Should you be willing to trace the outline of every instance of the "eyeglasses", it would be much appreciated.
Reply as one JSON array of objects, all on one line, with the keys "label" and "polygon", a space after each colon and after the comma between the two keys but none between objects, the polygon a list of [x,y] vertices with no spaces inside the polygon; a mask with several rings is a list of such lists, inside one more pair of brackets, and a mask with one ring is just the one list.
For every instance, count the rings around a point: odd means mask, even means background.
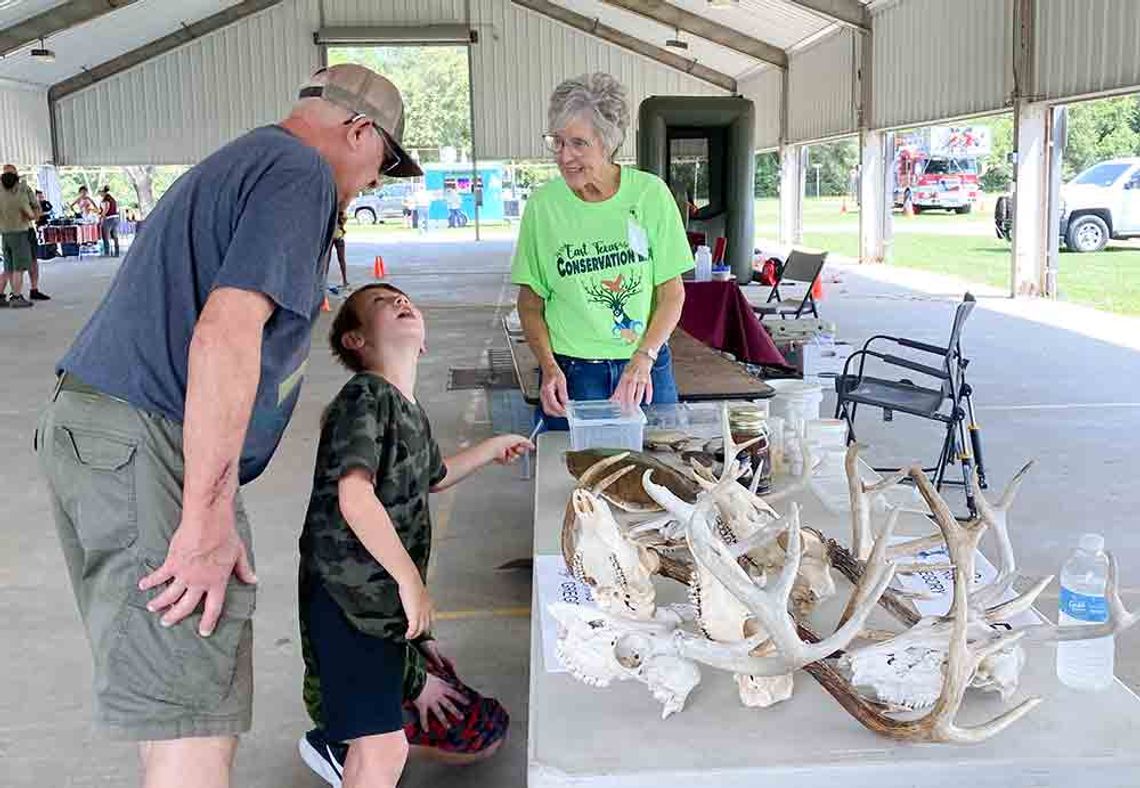
[{"label": "eyeglasses", "polygon": [[592,147],[592,143],[588,140],[582,138],[576,137],[565,139],[558,135],[553,133],[547,133],[542,136],[545,147],[552,153],[559,153],[564,147],[568,147],[572,153],[579,154],[584,153]]},{"label": "eyeglasses", "polygon": [[344,122],[343,126],[350,126],[361,119],[367,119],[385,144],[385,160],[380,169],[384,173],[390,173],[400,166],[402,159],[396,151],[396,146],[390,135],[376,122],[362,113],[357,113]]}]

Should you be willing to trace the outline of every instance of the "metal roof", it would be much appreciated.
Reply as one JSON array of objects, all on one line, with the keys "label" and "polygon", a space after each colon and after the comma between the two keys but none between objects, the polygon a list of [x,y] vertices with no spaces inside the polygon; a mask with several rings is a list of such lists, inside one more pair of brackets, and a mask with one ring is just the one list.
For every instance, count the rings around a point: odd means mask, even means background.
[{"label": "metal roof", "polygon": [[[34,62],[27,54],[33,43],[0,59],[0,78],[41,86],[55,84],[211,15],[236,4],[240,0],[139,0],[85,23],[48,37],[45,45],[56,53],[55,63]],[[807,9],[811,6],[828,4],[803,0],[736,0],[723,6],[704,0],[668,0],[673,5],[783,50],[794,50],[838,27],[836,22]],[[664,47],[666,39],[678,38],[676,30],[636,13],[624,10],[600,0],[552,0],[559,5],[659,47]],[[733,77],[743,77],[763,66],[761,61],[682,31],[678,36],[689,44],[688,50],[669,50]],[[0,0],[0,30],[65,4],[68,0]],[[866,6],[884,0],[856,0]]]},{"label": "metal roof", "polygon": [[[195,22],[236,4],[239,0],[140,0],[103,16],[48,37],[44,46],[56,53],[55,63],[45,63],[31,60],[29,50],[40,43],[34,42],[0,59],[0,77],[30,84],[49,86],[173,32],[183,25]],[[63,4],[57,0],[22,0],[6,7],[0,1],[0,28],[6,28],[24,19]]]}]

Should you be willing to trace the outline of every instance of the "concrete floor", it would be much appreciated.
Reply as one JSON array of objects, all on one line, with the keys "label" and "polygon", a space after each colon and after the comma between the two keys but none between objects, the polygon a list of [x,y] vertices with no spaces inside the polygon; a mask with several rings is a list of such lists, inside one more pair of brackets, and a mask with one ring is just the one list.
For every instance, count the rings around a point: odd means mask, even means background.
[{"label": "concrete floor", "polygon": [[[1140,397],[1132,390],[1140,375],[1140,352],[1112,339],[1135,324],[1100,329],[1107,342],[1078,333],[1090,312],[1071,313],[1049,303],[1014,307],[1004,300],[984,300],[967,329],[966,343],[985,436],[990,477],[997,487],[1027,458],[1039,460],[1011,517],[1016,549],[1027,574],[1054,573],[1079,531],[1102,530],[1121,561],[1127,604],[1140,606],[1140,536],[1134,526],[1140,503],[1133,452],[1140,434]],[[52,367],[97,302],[115,269],[107,260],[45,265],[44,287],[56,300],[28,311],[0,313],[0,352],[6,372],[0,403],[0,444],[8,449],[0,511],[0,607],[4,612],[0,641],[0,756],[4,786],[131,785],[136,768],[133,747],[103,742],[91,727],[90,665],[30,447],[35,417],[52,384]],[[470,684],[502,700],[513,716],[509,743],[492,762],[460,771],[413,762],[403,786],[520,786],[525,784],[529,573],[495,568],[531,552],[531,488],[515,468],[495,468],[435,500],[435,547],[430,582],[441,615],[436,634]],[[269,471],[244,493],[254,528],[261,584],[257,617],[255,722],[239,753],[235,785],[273,788],[319,786],[296,756],[295,741],[307,725],[302,705],[295,605],[296,539],[309,488],[320,411],[347,376],[331,362],[324,345],[327,316],[316,332],[310,373],[295,418]],[[494,240],[476,247],[451,241],[351,246],[352,280],[368,279],[373,255],[383,253],[393,279],[426,308],[430,349],[421,366],[420,394],[445,452],[490,434],[483,394],[445,391],[448,367],[478,365],[484,349],[502,343],[497,320],[514,299],[507,281],[510,240]],[[946,332],[952,307],[948,286],[899,274],[834,267],[839,283],[830,284],[822,315],[839,323],[842,337],[853,341],[882,330],[938,341]],[[887,425],[862,415],[859,436],[872,446],[872,459],[908,460],[936,450],[938,435],[902,417]],[[1140,682],[1140,633],[1131,633],[1118,644],[1118,672],[1134,689]],[[1065,328],[1049,325],[1078,318],[1084,322]],[[1055,589],[1043,606],[1055,606]]]}]

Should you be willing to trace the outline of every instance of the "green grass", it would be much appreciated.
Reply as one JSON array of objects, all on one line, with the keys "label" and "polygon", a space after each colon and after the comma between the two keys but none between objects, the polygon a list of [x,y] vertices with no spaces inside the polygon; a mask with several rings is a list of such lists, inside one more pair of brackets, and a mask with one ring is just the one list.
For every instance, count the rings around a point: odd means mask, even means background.
[{"label": "green grass", "polygon": [[[1009,244],[996,239],[978,236],[931,235],[913,233],[894,235],[892,265],[959,277],[966,281],[986,284],[1005,290],[1009,289],[1011,261]],[[1061,299],[1120,314],[1140,315],[1140,248],[1113,246],[1101,253],[1091,254],[1062,253],[1060,259],[1059,288]],[[827,250],[854,258],[858,251],[858,235],[845,233],[805,233],[804,245]]]}]

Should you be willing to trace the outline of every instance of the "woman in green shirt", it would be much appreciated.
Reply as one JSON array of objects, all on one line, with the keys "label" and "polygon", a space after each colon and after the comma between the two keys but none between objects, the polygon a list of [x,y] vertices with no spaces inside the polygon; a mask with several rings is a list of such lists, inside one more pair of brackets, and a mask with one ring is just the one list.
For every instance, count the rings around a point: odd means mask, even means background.
[{"label": "woman in green shirt", "polygon": [[625,89],[609,74],[595,73],[564,81],[550,96],[546,144],[555,155],[561,176],[534,192],[525,208],[512,267],[512,281],[519,286],[518,308],[525,335],[541,366],[541,406],[549,417],[564,417],[569,400],[611,399],[628,406],[676,402],[677,396],[667,342],[681,315],[684,296],[680,275],[693,267],[692,254],[672,194],[661,178],[612,161],[624,140],[630,114]]}]

